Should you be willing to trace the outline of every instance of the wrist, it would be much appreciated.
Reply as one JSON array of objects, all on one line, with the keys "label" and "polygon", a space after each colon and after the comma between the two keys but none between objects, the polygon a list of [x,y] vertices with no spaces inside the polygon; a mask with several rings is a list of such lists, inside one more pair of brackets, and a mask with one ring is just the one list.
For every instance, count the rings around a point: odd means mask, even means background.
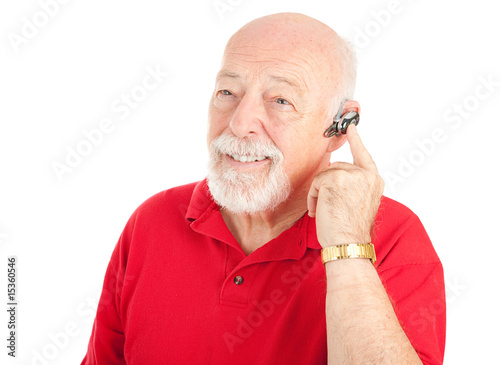
[{"label": "wrist", "polygon": [[318,239],[320,245],[324,248],[332,246],[339,245],[349,244],[355,242],[359,243],[362,242],[371,242],[371,236],[366,234],[354,235],[344,235],[336,234],[336,236],[325,239]]},{"label": "wrist", "polygon": [[359,243],[337,244],[326,247],[321,250],[322,263],[325,264],[333,261],[349,259],[369,259],[373,265],[376,260],[374,246],[371,242],[369,243]]},{"label": "wrist", "polygon": [[324,264],[326,274],[327,288],[327,292],[348,292],[359,293],[359,289],[369,284],[374,273],[377,276],[374,266],[369,259],[347,259],[343,260],[330,261]]}]

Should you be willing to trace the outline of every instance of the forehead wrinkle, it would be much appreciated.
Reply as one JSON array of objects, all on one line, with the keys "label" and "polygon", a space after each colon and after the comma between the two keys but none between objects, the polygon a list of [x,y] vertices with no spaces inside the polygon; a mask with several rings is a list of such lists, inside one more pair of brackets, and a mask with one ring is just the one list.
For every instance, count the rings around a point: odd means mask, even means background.
[{"label": "forehead wrinkle", "polygon": [[[226,48],[224,53],[251,57],[255,58],[260,57],[272,59],[278,59],[273,57],[260,54],[265,53],[269,54],[276,53],[281,56],[285,54],[293,58],[299,59],[301,61],[306,65],[312,68],[312,66],[309,62],[309,60],[314,60],[318,55],[306,48],[301,48],[299,52],[306,53],[306,55],[300,55],[296,48],[292,50],[294,51],[290,51],[284,47],[276,48],[267,48],[248,45],[236,46],[238,45],[231,45]],[[245,49],[249,49],[246,53]],[[237,51],[231,51],[232,49]]]},{"label": "forehead wrinkle", "polygon": [[[301,68],[304,68],[303,64],[309,67],[309,68],[313,69],[307,60],[300,57],[295,56],[295,58],[299,58],[299,61],[303,61],[302,63],[295,62],[281,58],[268,56],[264,57],[257,55],[248,53],[234,52],[227,52],[226,55],[245,57],[252,59],[250,60],[244,60],[247,62],[258,62],[263,63],[271,61],[291,64]],[[284,53],[286,52],[281,52]]]},{"label": "forehead wrinkle", "polygon": [[[293,66],[293,68],[284,70],[281,66],[276,74],[266,75],[258,75],[261,76],[265,76],[273,81],[284,82],[295,88],[302,90],[310,90],[306,82],[313,82],[310,80],[314,80],[311,76],[313,73],[308,70],[309,67],[313,71],[313,67],[306,62],[307,68],[302,64],[278,58],[269,57],[265,59],[257,59],[257,55],[228,52],[227,54],[238,56],[249,56],[254,59],[244,61],[253,64],[261,64],[265,65],[263,70],[271,68],[271,69],[284,64],[288,64]],[[218,79],[225,76],[237,79],[241,79],[241,75],[230,71],[222,69],[218,74]],[[298,70],[304,71],[302,76]],[[232,59],[228,64],[235,63]],[[263,69],[258,71],[262,73]],[[238,67],[240,66],[236,63]],[[272,63],[269,65],[266,64]]]}]

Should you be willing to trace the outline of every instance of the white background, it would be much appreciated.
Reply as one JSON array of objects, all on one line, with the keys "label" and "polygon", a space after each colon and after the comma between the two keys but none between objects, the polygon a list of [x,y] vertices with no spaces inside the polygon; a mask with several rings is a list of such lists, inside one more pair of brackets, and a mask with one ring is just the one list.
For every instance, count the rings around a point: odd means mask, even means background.
[{"label": "white background", "polygon": [[[207,157],[205,141],[207,105],[225,42],[239,27],[258,16],[285,11],[301,12],[323,21],[351,40],[359,51],[359,69],[356,96],[362,107],[359,131],[387,181],[385,194],[407,205],[421,218],[445,267],[448,304],[446,364],[496,364],[500,325],[498,293],[499,261],[499,170],[498,157],[500,82],[499,14],[493,0],[460,1],[402,0],[367,1],[304,1],[220,0],[228,8],[216,11],[213,0],[179,1],[73,0],[44,11],[42,5],[50,0],[35,1],[17,0],[0,4],[0,175],[0,252],[1,294],[6,291],[7,256],[18,256],[19,308],[18,359],[12,360],[6,355],[7,315],[3,308],[0,316],[1,364],[79,364],[85,353],[106,266],[120,232],[134,209],[152,194],[177,185],[199,180],[205,176]],[[53,169],[53,162],[65,163],[68,146],[74,149],[86,139],[82,131],[96,129],[103,118],[111,119],[115,126],[71,171],[63,174],[60,182]],[[126,118],[110,106],[123,94],[138,93],[148,66],[170,72],[155,89],[148,92]],[[347,145],[332,158],[350,161]],[[489,91],[481,85],[481,79],[493,81]],[[438,135],[437,141],[422,143]],[[6,294],[0,298],[6,308]],[[464,111],[461,117],[453,109]]]}]

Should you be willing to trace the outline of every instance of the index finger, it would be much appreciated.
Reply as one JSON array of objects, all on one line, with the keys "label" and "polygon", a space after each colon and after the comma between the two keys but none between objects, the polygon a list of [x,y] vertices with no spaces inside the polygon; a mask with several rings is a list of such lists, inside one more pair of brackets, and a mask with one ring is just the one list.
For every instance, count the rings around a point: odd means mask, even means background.
[{"label": "index finger", "polygon": [[356,126],[354,124],[350,124],[347,130],[347,138],[353,158],[353,164],[358,166],[362,168],[377,170],[376,166],[370,154],[362,142],[360,135],[358,134]]}]

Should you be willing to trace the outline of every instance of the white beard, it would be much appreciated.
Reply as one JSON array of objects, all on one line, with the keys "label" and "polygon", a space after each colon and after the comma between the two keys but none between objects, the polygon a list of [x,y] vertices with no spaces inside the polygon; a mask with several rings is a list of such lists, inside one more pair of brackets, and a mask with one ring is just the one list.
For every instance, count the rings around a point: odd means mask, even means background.
[{"label": "white beard", "polygon": [[[209,189],[216,203],[223,208],[233,213],[242,214],[242,213],[251,214],[261,211],[272,210],[287,199],[291,193],[291,185],[288,177],[283,170],[283,156],[280,150],[272,144],[246,138],[241,139],[230,135],[221,135],[212,142],[209,149],[210,155],[207,180]],[[269,156],[270,162],[266,171],[252,172],[239,172],[224,164],[223,160],[224,154],[235,155]]]}]

